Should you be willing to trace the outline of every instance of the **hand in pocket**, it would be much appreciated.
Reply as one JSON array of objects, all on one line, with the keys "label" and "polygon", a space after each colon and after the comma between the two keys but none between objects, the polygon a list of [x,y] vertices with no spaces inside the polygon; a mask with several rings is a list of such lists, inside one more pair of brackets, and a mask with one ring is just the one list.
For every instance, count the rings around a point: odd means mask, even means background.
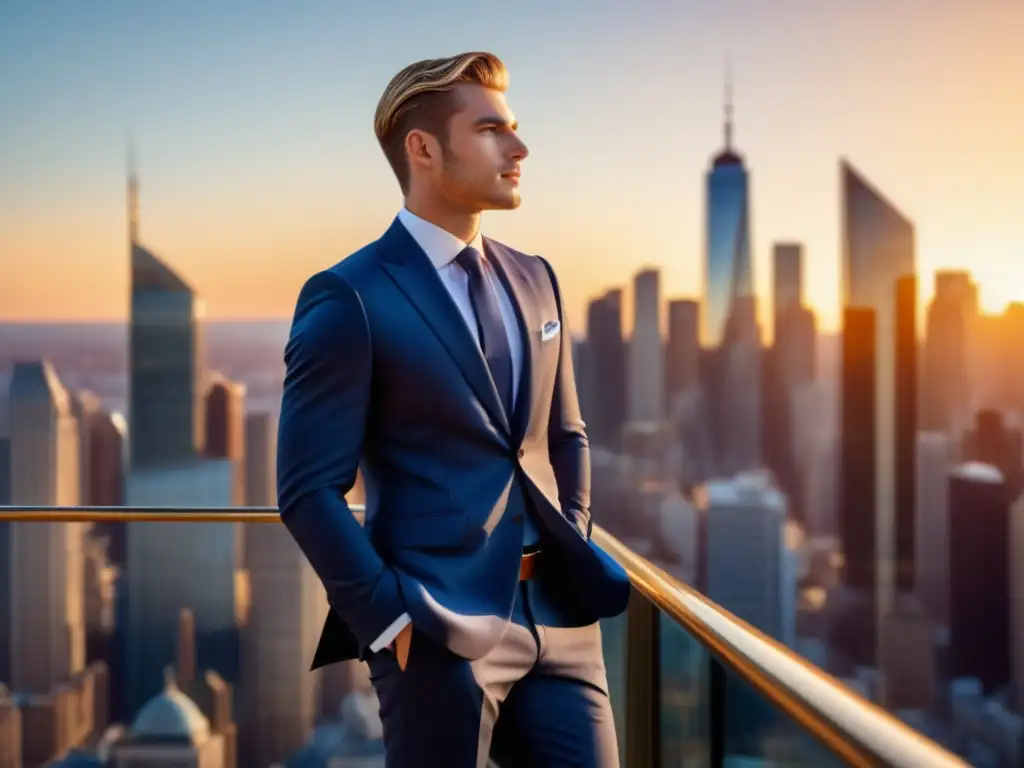
[{"label": "hand in pocket", "polygon": [[395,654],[400,670],[404,671],[407,665],[411,642],[412,634],[412,624],[407,624],[398,634],[392,644],[392,649]]}]

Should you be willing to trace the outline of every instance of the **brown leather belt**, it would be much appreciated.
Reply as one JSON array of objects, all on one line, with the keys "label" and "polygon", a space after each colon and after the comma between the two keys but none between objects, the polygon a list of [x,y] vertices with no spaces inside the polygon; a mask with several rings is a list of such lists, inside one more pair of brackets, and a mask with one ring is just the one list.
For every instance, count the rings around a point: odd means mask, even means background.
[{"label": "brown leather belt", "polygon": [[538,563],[538,559],[542,553],[541,549],[525,553],[523,553],[520,566],[520,581],[527,581],[533,579]]}]

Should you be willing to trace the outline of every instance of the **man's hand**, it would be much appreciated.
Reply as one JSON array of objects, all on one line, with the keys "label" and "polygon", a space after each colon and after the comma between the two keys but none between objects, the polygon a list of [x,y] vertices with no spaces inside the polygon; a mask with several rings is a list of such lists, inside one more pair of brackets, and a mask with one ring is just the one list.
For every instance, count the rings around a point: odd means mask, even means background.
[{"label": "man's hand", "polygon": [[391,649],[395,654],[400,670],[404,671],[407,665],[411,643],[412,629],[412,624],[406,624],[395,638],[391,645]]}]

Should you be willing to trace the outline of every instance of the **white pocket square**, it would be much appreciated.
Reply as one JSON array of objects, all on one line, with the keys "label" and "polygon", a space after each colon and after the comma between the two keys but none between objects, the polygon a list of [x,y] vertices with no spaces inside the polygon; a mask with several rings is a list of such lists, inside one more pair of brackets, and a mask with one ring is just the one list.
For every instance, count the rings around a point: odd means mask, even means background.
[{"label": "white pocket square", "polygon": [[546,322],[542,330],[542,341],[547,341],[555,337],[560,331],[560,322],[556,320]]}]

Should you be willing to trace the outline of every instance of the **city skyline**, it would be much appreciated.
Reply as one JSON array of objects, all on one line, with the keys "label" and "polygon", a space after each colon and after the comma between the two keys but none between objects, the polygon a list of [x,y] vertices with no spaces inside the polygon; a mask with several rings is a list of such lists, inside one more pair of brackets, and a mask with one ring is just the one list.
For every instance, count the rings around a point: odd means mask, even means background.
[{"label": "city skyline", "polygon": [[[982,287],[981,306],[991,312],[1023,297],[1024,259],[1024,223],[1011,208],[1024,194],[1024,182],[1006,162],[1019,145],[1024,106],[1003,97],[1024,67],[1024,56],[1012,33],[1024,10],[981,6],[964,17],[964,3],[906,3],[899,10],[845,5],[828,11],[794,0],[769,14],[732,5],[684,13],[641,2],[628,16],[602,7],[583,25],[573,13],[554,17],[545,31],[527,25],[532,5],[501,27],[468,15],[459,23],[433,22],[418,33],[394,31],[387,52],[369,44],[390,29],[374,10],[349,13],[314,2],[291,14],[257,3],[241,24],[228,12],[185,4],[164,12],[111,4],[99,10],[29,15],[6,9],[0,63],[22,73],[3,95],[15,118],[0,128],[0,160],[6,169],[0,217],[6,283],[0,287],[0,320],[108,320],[128,317],[127,258],[124,194],[126,130],[137,139],[142,190],[142,241],[182,271],[205,299],[210,318],[288,317],[303,279],[381,234],[401,201],[368,123],[383,84],[406,60],[466,47],[490,47],[505,58],[513,72],[509,95],[533,154],[525,165],[523,209],[510,216],[485,215],[484,228],[492,237],[550,257],[564,274],[572,326],[582,332],[586,301],[652,263],[661,269],[664,296],[700,297],[704,281],[703,174],[721,146],[724,53],[731,52],[735,85],[735,142],[751,172],[754,277],[762,323],[768,328],[771,245],[779,240],[804,243],[808,299],[826,332],[838,327],[839,157],[846,157],[914,223],[919,239],[919,291],[930,296],[934,269],[967,266]],[[615,28],[623,40],[621,56],[598,57],[595,45]],[[856,40],[871,40],[873,57],[862,62]]]},{"label": "city skyline", "polygon": [[[507,432],[482,391],[462,397],[437,336],[457,363],[478,348],[465,336],[461,352],[428,308],[375,279],[357,286],[373,346],[359,467],[331,486],[367,524],[367,544],[402,581],[432,591],[428,565],[499,544],[540,497],[495,488],[493,514],[451,517],[474,483],[447,470],[468,454],[445,437],[465,412],[466,449],[513,461],[514,487],[539,489],[587,542],[627,567],[639,603],[599,624],[621,762],[642,765],[755,759],[823,765],[854,755],[938,766],[944,748],[974,765],[1024,765],[1024,604],[1024,451],[1024,218],[1019,215],[1024,104],[1005,95],[1024,89],[1024,5],[935,0],[685,4],[522,0],[507,8],[444,0],[439,4],[179,0],[176,4],[32,2],[0,5],[0,105],[0,485],[0,605],[0,767],[161,763],[189,753],[205,767],[383,765],[390,700],[363,660],[330,665],[334,579],[293,526],[285,467],[309,475],[309,450],[288,465],[294,384],[311,370],[295,360],[291,317],[302,282],[383,233],[402,203],[370,124],[381,89],[409,61],[471,49],[495,51],[511,68],[509,99],[528,147],[521,211],[484,216],[482,233],[554,263],[562,345],[524,345],[517,368],[533,371],[522,429]],[[558,418],[572,421],[579,492],[565,504],[558,434]],[[635,653],[653,651],[657,706],[634,708]],[[538,333],[522,294],[505,330]],[[465,318],[491,358],[481,305],[474,298]],[[655,609],[662,632],[636,634],[636,609]],[[249,525],[253,508],[279,507],[284,525]],[[545,537],[540,590],[564,536]],[[799,707],[778,706],[777,690],[806,692]],[[437,472],[404,461],[421,443]],[[211,523],[208,515],[231,509],[247,523]],[[727,640],[739,657],[718,654],[709,636]],[[418,499],[393,507],[402,480]],[[356,353],[343,333],[335,345],[343,358]],[[557,535],[558,514],[534,521]],[[477,371],[501,390],[501,371]]]}]

